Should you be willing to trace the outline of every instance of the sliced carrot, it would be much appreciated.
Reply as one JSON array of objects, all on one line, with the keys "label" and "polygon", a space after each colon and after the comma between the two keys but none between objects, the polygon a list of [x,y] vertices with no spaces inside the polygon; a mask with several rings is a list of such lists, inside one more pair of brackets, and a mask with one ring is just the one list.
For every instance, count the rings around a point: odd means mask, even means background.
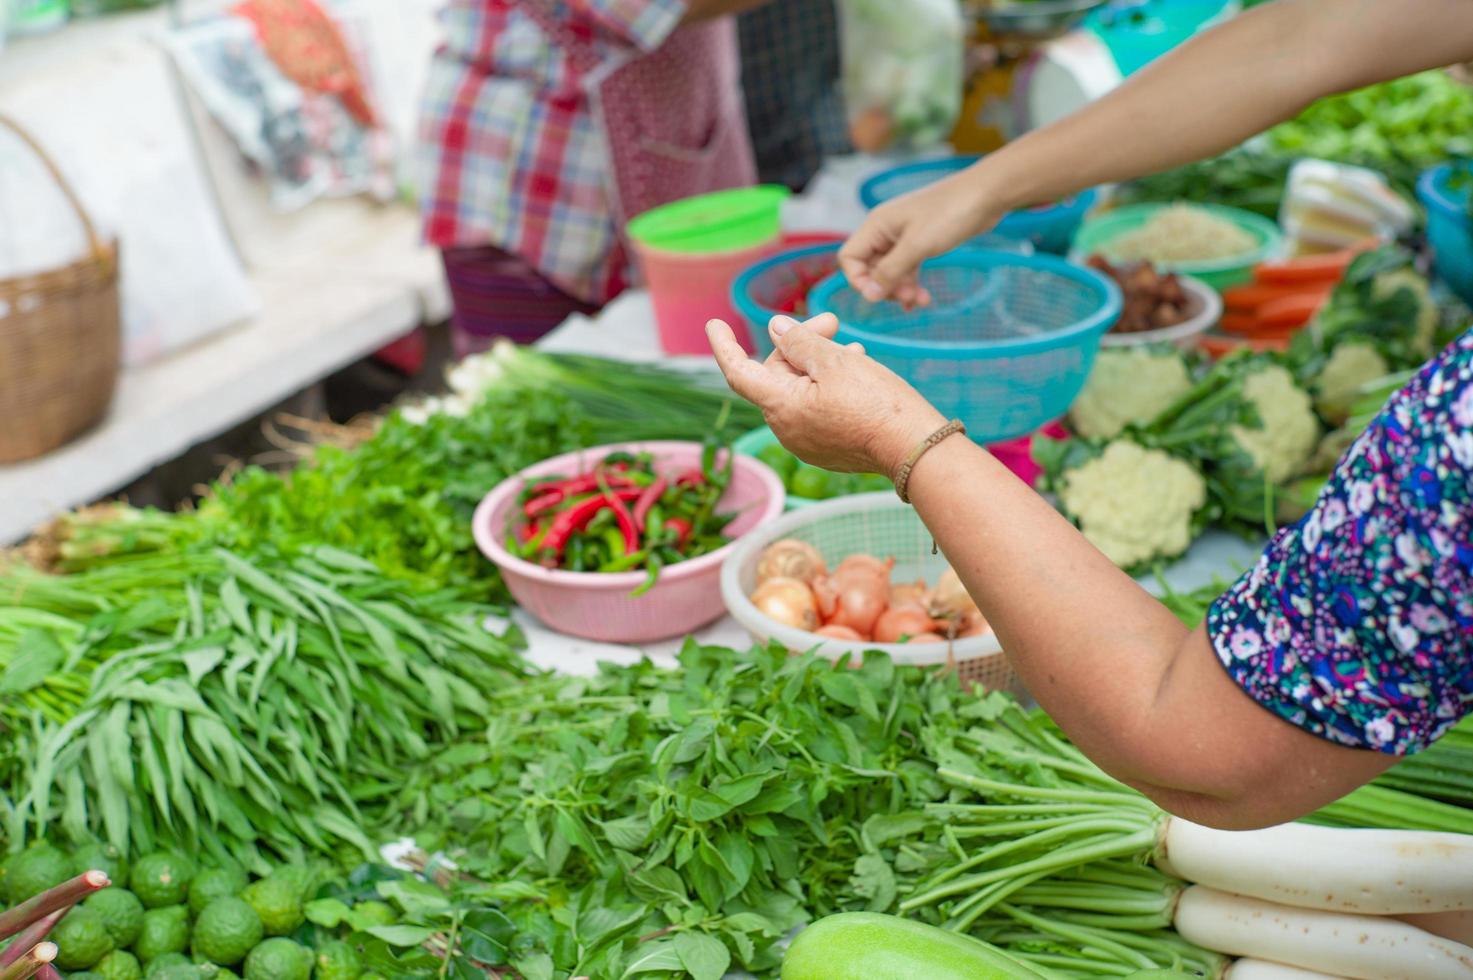
[{"label": "sliced carrot", "polygon": [[1269,303],[1296,296],[1310,294],[1322,297],[1328,295],[1334,284],[1301,282],[1293,284],[1252,283],[1229,288],[1223,291],[1224,306],[1230,311],[1256,313]]},{"label": "sliced carrot", "polygon": [[1221,330],[1226,333],[1245,336],[1256,334],[1258,326],[1258,319],[1252,312],[1229,312],[1222,316],[1219,325]]},{"label": "sliced carrot", "polygon": [[1306,284],[1313,283],[1332,284],[1339,281],[1352,261],[1360,254],[1378,244],[1373,238],[1357,245],[1333,252],[1261,263],[1254,270],[1255,281],[1264,284]]},{"label": "sliced carrot", "polygon": [[1256,311],[1257,319],[1266,327],[1300,327],[1307,323],[1328,298],[1326,293],[1306,293],[1281,298],[1264,304]]}]

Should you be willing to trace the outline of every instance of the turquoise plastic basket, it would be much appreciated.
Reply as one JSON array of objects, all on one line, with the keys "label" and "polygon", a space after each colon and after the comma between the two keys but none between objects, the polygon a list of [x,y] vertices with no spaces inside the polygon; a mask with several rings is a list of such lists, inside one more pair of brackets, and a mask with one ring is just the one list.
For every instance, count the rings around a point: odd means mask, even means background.
[{"label": "turquoise plastic basket", "polygon": [[1063,416],[1085,382],[1103,336],[1119,317],[1122,296],[1114,283],[1099,273],[1049,255],[1024,256],[966,248],[935,258],[921,267],[920,281],[933,297],[931,306],[907,313],[894,303],[868,303],[838,273],[811,290],[808,303],[814,312],[832,311],[840,320],[839,341],[863,343],[868,353],[912,384],[943,413],[964,421],[973,440],[988,444],[1022,437]]},{"label": "turquoise plastic basket", "polygon": [[785,310],[779,309],[795,297],[806,296],[812,286],[834,273],[838,266],[837,257],[841,243],[836,242],[783,250],[750,266],[733,281],[731,289],[731,304],[745,321],[757,355],[764,359],[772,353],[773,347],[768,331],[768,323],[772,317]]},{"label": "turquoise plastic basket", "polygon": [[1467,186],[1457,188],[1455,178],[1461,174],[1450,165],[1444,164],[1423,172],[1417,186],[1418,197],[1427,209],[1427,234],[1433,249],[1435,271],[1464,302],[1473,304],[1473,219],[1469,213],[1469,190]]},{"label": "turquoise plastic basket", "polygon": [[[985,239],[995,236],[1028,242],[1042,251],[1058,254],[1067,252],[1075,232],[1096,202],[1098,193],[1092,189],[1051,205],[1011,212],[1005,216]],[[980,155],[949,157],[903,165],[876,174],[861,185],[860,196],[863,206],[870,209],[908,192],[924,187],[966,168],[979,160]],[[973,246],[992,247],[991,242],[979,239],[972,242]]]}]

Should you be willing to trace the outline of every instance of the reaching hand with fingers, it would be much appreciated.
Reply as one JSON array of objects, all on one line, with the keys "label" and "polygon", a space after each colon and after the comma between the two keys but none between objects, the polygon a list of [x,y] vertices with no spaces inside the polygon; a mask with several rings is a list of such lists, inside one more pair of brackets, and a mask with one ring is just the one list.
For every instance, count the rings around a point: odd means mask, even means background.
[{"label": "reaching hand with fingers", "polygon": [[769,329],[776,350],[764,363],[750,359],[737,343],[730,327],[719,319],[708,322],[707,333],[718,363],[733,391],[757,405],[782,444],[806,462],[834,471],[882,473],[893,478],[911,451],[947,420],[904,380],[866,355],[858,345],[840,345],[833,340],[839,324],[832,314],[824,314],[802,323],[783,316],[775,317]]},{"label": "reaching hand with fingers", "polygon": [[889,298],[907,307],[924,306],[931,300],[917,278],[920,264],[927,259],[945,253],[995,226],[1004,214],[994,196],[987,192],[974,167],[877,207],[839,251],[839,265],[852,286],[872,303]]}]

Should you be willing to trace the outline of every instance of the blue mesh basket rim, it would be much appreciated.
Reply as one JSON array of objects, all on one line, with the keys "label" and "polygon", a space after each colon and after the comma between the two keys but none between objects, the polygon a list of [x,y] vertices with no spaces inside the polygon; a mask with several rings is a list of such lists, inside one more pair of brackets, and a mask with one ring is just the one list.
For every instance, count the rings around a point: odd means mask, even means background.
[{"label": "blue mesh basket rim", "polygon": [[1466,220],[1467,202],[1461,202],[1452,196],[1452,190],[1448,185],[1454,173],[1454,165],[1447,163],[1443,163],[1424,171],[1419,178],[1417,184],[1418,195],[1427,206],[1443,212],[1451,212]]},{"label": "blue mesh basket rim", "polygon": [[894,198],[882,196],[878,188],[899,177],[907,176],[935,171],[944,174],[962,170],[981,159],[981,155],[974,154],[945,157],[915,162],[894,167],[875,174],[865,180],[858,189],[861,202],[867,210]]},{"label": "blue mesh basket rim", "polygon": [[[939,177],[962,170],[982,159],[982,155],[973,154],[946,157],[900,165],[875,174],[865,180],[858,189],[862,206],[869,211],[899,195],[884,196],[880,188],[896,179],[916,174],[936,172]],[[992,231],[1006,236],[1008,227],[1025,234],[1036,231],[1039,226],[1049,224],[1069,216],[1082,215],[1090,210],[1098,200],[1098,189],[1089,188],[1056,203],[1053,207],[1040,210],[1022,209],[1008,212]]]},{"label": "blue mesh basket rim", "polygon": [[[1019,354],[1056,349],[1091,335],[1103,335],[1120,315],[1123,301],[1120,289],[1111,279],[1093,270],[1051,255],[1029,255],[962,248],[933,260],[929,264],[955,263],[974,266],[980,260],[991,266],[1013,266],[1054,273],[1097,292],[1101,302],[1095,312],[1064,328],[1041,336],[1004,339],[981,339],[963,342],[906,339],[900,340],[841,322],[838,333],[843,342],[860,341],[869,352],[883,351],[901,356],[914,356],[923,352],[949,359],[970,355]],[[823,300],[848,284],[840,270],[818,284],[810,293],[811,312],[822,304],[823,312],[832,312]]]},{"label": "blue mesh basket rim", "polygon": [[797,260],[829,253],[837,253],[841,246],[841,241],[795,247],[781,251],[765,258],[743,270],[733,281],[729,295],[736,310],[752,323],[759,323],[771,315],[769,310],[749,297],[748,290],[757,277],[768,270]]}]

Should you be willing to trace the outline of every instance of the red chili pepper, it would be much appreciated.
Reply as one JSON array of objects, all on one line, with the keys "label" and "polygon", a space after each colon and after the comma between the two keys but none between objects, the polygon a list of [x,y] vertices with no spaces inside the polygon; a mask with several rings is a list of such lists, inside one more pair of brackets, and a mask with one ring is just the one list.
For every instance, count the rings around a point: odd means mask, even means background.
[{"label": "red chili pepper", "polygon": [[620,493],[606,493],[603,499],[607,500],[611,508],[614,512],[619,529],[624,541],[625,555],[632,554],[639,550],[639,535],[636,527],[636,523],[624,501],[620,497]]},{"label": "red chili pepper", "polygon": [[535,521],[531,521],[520,526],[517,531],[517,538],[520,544],[525,544],[534,538],[541,530],[541,524]]},{"label": "red chili pepper", "polygon": [[699,486],[704,485],[706,481],[705,474],[698,468],[694,468],[681,473],[676,479],[676,484],[679,485]]},{"label": "red chili pepper", "polygon": [[599,471],[541,485],[536,489],[539,494],[554,492],[560,492],[565,499],[580,494],[600,490],[603,484],[618,488],[630,486],[632,482],[626,477]]},{"label": "red chili pepper", "polygon": [[666,478],[660,477],[647,487],[636,502],[633,512],[633,519],[637,530],[642,534],[645,529],[647,517],[650,510],[661,497],[668,485]]},{"label": "red chili pepper", "polygon": [[561,490],[551,490],[530,499],[523,504],[523,513],[529,519],[537,517],[557,507],[567,500],[567,495]]},{"label": "red chili pepper", "polygon": [[572,534],[583,529],[598,512],[611,505],[612,500],[636,500],[642,491],[624,489],[613,492],[612,496],[596,496],[580,502],[557,514],[553,519],[543,543],[544,549],[560,554]]},{"label": "red chili pepper", "polygon": [[692,528],[690,522],[682,518],[676,517],[671,517],[664,522],[667,529],[674,529],[677,533],[677,548],[682,547],[686,544],[690,536]]}]

